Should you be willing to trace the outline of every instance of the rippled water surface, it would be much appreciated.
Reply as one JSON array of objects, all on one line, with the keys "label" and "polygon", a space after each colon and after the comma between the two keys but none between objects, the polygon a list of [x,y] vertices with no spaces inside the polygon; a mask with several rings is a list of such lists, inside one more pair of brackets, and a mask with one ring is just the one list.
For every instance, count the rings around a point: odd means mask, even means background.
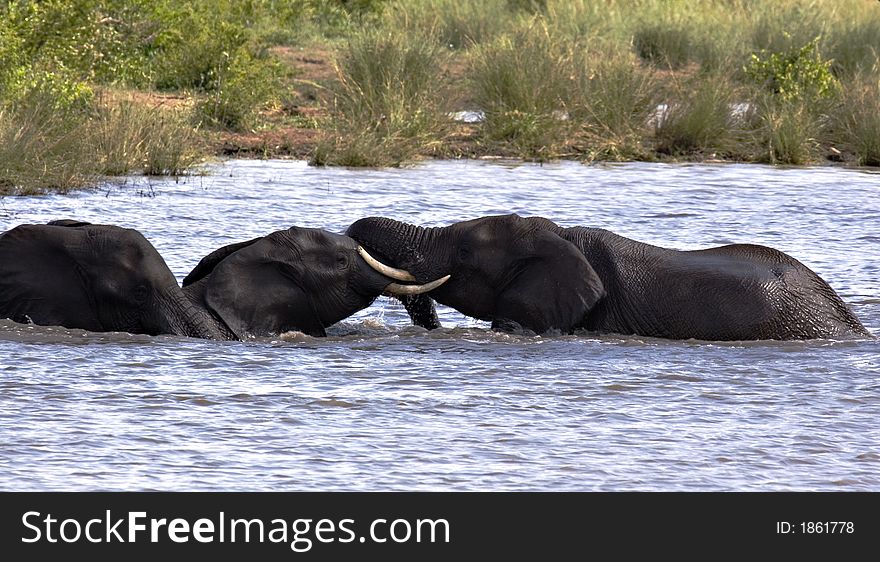
[{"label": "rippled water surface", "polygon": [[[442,308],[443,329],[431,333],[410,326],[403,308],[384,298],[333,329],[326,340],[291,334],[272,340],[221,342],[23,326],[0,320],[0,490],[880,490],[880,345],[877,340],[726,343],[663,340],[591,334],[560,337],[527,337],[492,333],[485,325]],[[312,168],[301,162],[231,161],[211,168],[209,176],[173,180],[137,179],[74,195],[0,199],[0,232],[19,224],[67,217],[136,228],[152,241],[180,280],[208,251],[295,224],[341,231],[360,216],[385,215],[424,225],[440,225],[484,215],[510,212],[547,216],[566,226],[598,226],[650,243],[690,249],[735,242],[765,243],[792,254],[828,280],[874,333],[880,332],[880,174],[840,169],[781,169],[742,165],[511,165],[473,161],[428,163],[411,169],[374,171]]]}]

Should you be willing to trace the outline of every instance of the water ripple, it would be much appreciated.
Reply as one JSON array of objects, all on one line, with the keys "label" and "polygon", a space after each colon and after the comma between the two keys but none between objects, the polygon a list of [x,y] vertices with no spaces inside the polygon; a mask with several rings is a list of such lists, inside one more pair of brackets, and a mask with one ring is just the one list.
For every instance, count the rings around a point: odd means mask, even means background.
[{"label": "water ripple", "polygon": [[[445,328],[431,332],[410,326],[405,311],[392,299],[380,298],[369,308],[330,329],[327,339],[295,333],[243,342],[218,342],[26,326],[0,320],[0,486],[8,490],[755,490],[880,490],[880,365],[878,340],[786,342],[700,342],[584,333],[552,337],[500,334],[445,307],[437,310]],[[880,284],[875,247],[880,237],[880,205],[875,174],[837,168],[778,168],[744,165],[613,164],[609,165],[431,162],[406,170],[320,169],[297,162],[233,161],[216,165],[211,175],[174,181],[133,179],[89,193],[4,199],[0,228],[67,217],[139,228],[158,248],[179,280],[214,248],[295,224],[341,231],[361,216],[385,215],[431,227],[495,212],[547,216],[565,226],[584,225],[606,228],[651,243],[686,249],[736,242],[767,244],[791,253],[825,278],[847,300],[869,328],[880,333]],[[148,180],[156,197],[144,198],[136,193]]]}]

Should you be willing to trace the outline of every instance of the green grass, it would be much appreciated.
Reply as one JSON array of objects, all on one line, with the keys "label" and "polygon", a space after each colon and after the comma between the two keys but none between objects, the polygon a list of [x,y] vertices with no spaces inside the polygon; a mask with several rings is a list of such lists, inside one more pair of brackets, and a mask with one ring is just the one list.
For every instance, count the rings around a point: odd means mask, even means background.
[{"label": "green grass", "polygon": [[583,145],[581,152],[586,160],[622,160],[647,158],[643,140],[647,133],[649,117],[655,112],[660,99],[661,85],[652,69],[641,67],[630,52],[600,51],[594,56],[584,56],[577,68],[577,98],[572,107],[572,115],[575,121],[582,123]]},{"label": "green grass", "polygon": [[35,93],[15,105],[0,112],[0,194],[33,194],[54,191],[63,192],[93,185],[103,177],[141,173],[155,175],[178,175],[186,173],[206,157],[188,110],[153,107],[131,99],[112,96],[99,96],[93,107],[59,110],[52,99]]},{"label": "green grass", "polygon": [[[326,135],[311,159],[317,165],[398,166],[428,155],[490,153],[542,161],[563,157],[602,160],[721,157],[738,160],[794,164],[820,161],[833,148],[844,151],[844,161],[879,166],[877,85],[880,81],[880,3],[863,0],[416,0],[159,0],[55,0],[0,3],[0,179],[4,192],[72,189],[113,173],[181,173],[200,159],[202,130],[258,132],[267,126],[267,115],[289,126],[304,99]],[[296,80],[274,54],[315,47],[335,54],[339,73],[335,85]],[[147,91],[170,91],[194,101],[185,111],[158,111],[136,98],[109,103],[94,95],[109,88]],[[486,122],[461,127],[450,122],[447,112],[464,109],[485,111]],[[740,115],[730,115],[730,107],[749,107]]]},{"label": "green grass", "polygon": [[372,166],[399,165],[441,139],[449,121],[440,76],[443,51],[436,43],[418,34],[396,34],[385,31],[365,30],[354,35],[340,52],[337,63],[338,78],[332,122],[333,136],[320,147],[312,162],[318,164],[367,165]]},{"label": "green grass", "polygon": [[41,193],[50,190],[62,192],[92,184],[97,177],[89,162],[91,156],[82,140],[82,135],[87,119],[81,112],[72,112],[61,117],[51,101],[36,95],[12,108],[0,110],[0,195]]},{"label": "green grass", "polygon": [[541,160],[557,157],[572,126],[568,110],[572,103],[573,48],[553,41],[548,27],[538,20],[534,20],[512,34],[503,36],[488,44],[479,46],[472,55],[469,71],[472,100],[487,114],[483,132],[489,141],[506,144],[522,157]]},{"label": "green grass", "polygon": [[832,131],[832,142],[855,156],[857,164],[869,166],[880,166],[880,82],[875,78],[867,79],[863,76],[857,76],[845,84],[841,91],[841,100],[831,113]]},{"label": "green grass", "polygon": [[657,117],[655,127],[655,150],[660,153],[676,156],[692,155],[725,156],[735,152],[738,134],[742,127],[742,108],[737,106],[739,99],[737,90],[725,76],[700,77],[678,84],[665,108]]}]

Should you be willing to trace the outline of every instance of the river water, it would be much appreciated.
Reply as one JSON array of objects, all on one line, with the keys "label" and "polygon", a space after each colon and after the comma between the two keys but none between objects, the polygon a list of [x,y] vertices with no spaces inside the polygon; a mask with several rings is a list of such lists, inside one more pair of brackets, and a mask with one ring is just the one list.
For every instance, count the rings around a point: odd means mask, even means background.
[{"label": "river water", "polygon": [[[444,328],[431,333],[411,326],[402,307],[384,297],[318,339],[295,334],[244,342],[212,342],[179,337],[108,334],[0,322],[0,489],[7,490],[755,490],[880,490],[880,344],[878,340],[718,343],[585,334],[555,338],[497,334],[449,309],[439,309]],[[880,174],[828,167],[787,169],[748,165],[540,165],[446,160],[398,170],[320,169],[295,161],[229,161],[209,167],[207,175],[173,179],[138,178],[71,195],[0,199],[0,232],[19,224],[71,218],[136,228],[153,242],[179,280],[213,248],[296,225],[342,231],[357,218],[380,214],[430,227],[499,212],[547,216],[561,224],[603,227],[645,242],[686,249],[738,242],[766,244],[792,254],[831,284],[872,332],[880,335]]]}]

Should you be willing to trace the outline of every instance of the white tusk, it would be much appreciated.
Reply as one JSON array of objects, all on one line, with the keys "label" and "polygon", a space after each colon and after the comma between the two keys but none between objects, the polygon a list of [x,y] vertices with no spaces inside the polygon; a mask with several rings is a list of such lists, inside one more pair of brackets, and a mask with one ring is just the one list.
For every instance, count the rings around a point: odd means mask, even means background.
[{"label": "white tusk", "polygon": [[447,275],[443,277],[422,285],[403,285],[395,283],[392,283],[385,287],[385,291],[394,295],[415,295],[429,292],[444,284],[452,275]]},{"label": "white tusk", "polygon": [[384,275],[393,279],[404,281],[416,281],[416,278],[410,273],[404,270],[391,267],[380,262],[374,258],[363,248],[359,245],[357,248],[358,252],[365,261],[375,270]]}]

